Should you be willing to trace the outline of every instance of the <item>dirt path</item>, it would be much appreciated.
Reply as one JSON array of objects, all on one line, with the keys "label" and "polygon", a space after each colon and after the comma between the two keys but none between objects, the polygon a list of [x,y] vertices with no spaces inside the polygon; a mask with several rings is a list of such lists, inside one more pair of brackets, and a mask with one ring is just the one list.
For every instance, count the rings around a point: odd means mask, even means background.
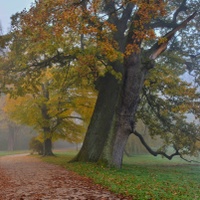
[{"label": "dirt path", "polygon": [[0,200],[76,200],[114,200],[129,199],[127,198],[123,198],[113,194],[100,186],[95,184],[89,179],[68,171],[61,167],[51,164],[45,163],[34,157],[23,154],[24,155],[6,156],[0,158]]}]

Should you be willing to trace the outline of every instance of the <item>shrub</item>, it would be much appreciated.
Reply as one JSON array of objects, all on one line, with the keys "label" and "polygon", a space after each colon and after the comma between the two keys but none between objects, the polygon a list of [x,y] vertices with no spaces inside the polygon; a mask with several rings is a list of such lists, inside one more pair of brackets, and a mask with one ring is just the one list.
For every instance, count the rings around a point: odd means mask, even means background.
[{"label": "shrub", "polygon": [[44,154],[43,153],[43,146],[42,142],[37,139],[37,137],[34,137],[30,140],[29,145],[29,149],[32,150],[32,154],[34,154],[36,152],[40,155]]}]

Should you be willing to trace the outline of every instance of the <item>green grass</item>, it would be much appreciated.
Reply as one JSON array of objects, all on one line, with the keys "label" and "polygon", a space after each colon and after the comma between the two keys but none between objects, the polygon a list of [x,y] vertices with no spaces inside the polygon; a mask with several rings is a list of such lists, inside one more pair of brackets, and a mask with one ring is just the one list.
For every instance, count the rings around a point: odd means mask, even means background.
[{"label": "green grass", "polygon": [[106,168],[105,167],[90,163],[66,163],[76,154],[73,152],[68,152],[64,154],[58,152],[56,157],[50,157],[42,158],[44,161],[60,165],[66,168],[66,169],[74,171],[81,175],[86,176],[92,178],[94,182],[102,185],[115,193],[122,194],[126,196],[131,196],[132,199],[143,200],[147,199],[150,200],[167,200],[171,199],[178,200],[190,200],[194,199],[199,200],[200,198],[200,165],[193,165],[178,159],[172,160],[174,161],[169,161],[160,157],[154,157],[150,155],[144,155],[136,156],[129,158],[125,157],[123,168],[119,170]]},{"label": "green grass", "polygon": [[18,150],[20,151],[0,151],[0,156],[12,155],[25,153],[29,153],[31,151],[25,150],[21,150],[23,151]]}]

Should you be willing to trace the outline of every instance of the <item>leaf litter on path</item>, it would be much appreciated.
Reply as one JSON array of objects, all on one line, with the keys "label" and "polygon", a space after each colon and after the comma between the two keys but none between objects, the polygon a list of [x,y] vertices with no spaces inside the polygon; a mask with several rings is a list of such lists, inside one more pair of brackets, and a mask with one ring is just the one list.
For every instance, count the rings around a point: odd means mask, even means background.
[{"label": "leaf litter on path", "polygon": [[22,155],[6,156],[0,158],[0,200],[123,200],[121,199],[128,200],[129,198],[123,197],[119,195],[114,194],[101,186],[93,183],[93,181],[87,177],[83,177],[56,165],[51,164],[43,162],[39,159],[25,154]]}]

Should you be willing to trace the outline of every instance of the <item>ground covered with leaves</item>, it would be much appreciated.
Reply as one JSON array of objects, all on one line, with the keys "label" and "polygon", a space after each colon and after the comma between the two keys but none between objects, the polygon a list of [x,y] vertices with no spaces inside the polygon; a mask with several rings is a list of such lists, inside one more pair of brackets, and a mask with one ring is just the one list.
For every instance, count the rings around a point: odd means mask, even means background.
[{"label": "ground covered with leaves", "polygon": [[106,189],[100,185],[96,184],[89,178],[82,176],[76,174],[76,173],[67,170],[60,166],[44,162],[37,158],[26,154],[20,155],[12,155],[0,157],[0,200],[68,200],[76,199],[85,200],[112,200],[129,199],[113,193]]},{"label": "ground covered with leaves", "polygon": [[78,173],[84,176],[90,177],[92,179],[97,183],[107,188],[115,193],[121,194],[126,196],[130,196],[134,200],[195,200],[193,199],[200,200],[200,165],[195,163],[190,163],[186,162],[181,159],[176,158],[170,161],[161,157],[154,157],[151,155],[136,155],[132,157],[125,157],[123,166],[121,170],[106,168],[106,167],[90,163],[67,163],[66,161],[71,159],[75,154],[72,152],[67,152],[64,154],[59,153],[55,158],[46,157],[42,159],[48,162],[60,165]]}]

